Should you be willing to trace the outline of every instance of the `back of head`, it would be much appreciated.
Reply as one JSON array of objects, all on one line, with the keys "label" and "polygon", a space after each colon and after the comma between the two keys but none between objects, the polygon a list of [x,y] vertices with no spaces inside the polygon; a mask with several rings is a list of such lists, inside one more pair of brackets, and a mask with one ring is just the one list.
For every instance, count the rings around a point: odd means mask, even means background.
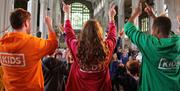
[{"label": "back of head", "polygon": [[168,36],[170,34],[171,28],[171,21],[168,17],[164,16],[160,16],[156,18],[153,23],[153,34],[156,35],[160,34],[164,36]]},{"label": "back of head", "polygon": [[85,24],[82,30],[80,35],[79,42],[78,47],[79,45],[78,52],[78,57],[80,61],[80,63],[84,64],[89,65],[89,66],[94,64],[96,65],[100,63],[103,63],[106,58],[106,57],[108,53],[108,49],[103,41],[102,31],[102,27],[100,26],[99,22],[93,19],[89,20],[85,23]]},{"label": "back of head", "polygon": [[53,69],[55,66],[56,68],[56,66],[58,63],[58,59],[56,59],[53,57],[48,57],[44,59],[43,62],[46,67],[50,69]]},{"label": "back of head", "polygon": [[13,29],[21,29],[23,27],[23,23],[28,19],[30,19],[30,13],[25,10],[21,8],[19,8],[17,9],[11,13],[10,18],[10,22]]},{"label": "back of head", "polygon": [[133,76],[137,74],[138,75],[139,74],[140,66],[139,62],[135,60],[130,60],[132,61],[128,61],[126,65],[127,67],[127,69]]}]

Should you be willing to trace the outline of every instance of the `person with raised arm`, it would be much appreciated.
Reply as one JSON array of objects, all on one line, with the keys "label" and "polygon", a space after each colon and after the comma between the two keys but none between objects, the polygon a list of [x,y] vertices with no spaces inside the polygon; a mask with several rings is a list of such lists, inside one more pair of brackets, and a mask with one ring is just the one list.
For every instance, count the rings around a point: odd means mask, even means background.
[{"label": "person with raised arm", "polygon": [[1,63],[3,70],[3,81],[5,88],[6,91],[44,91],[44,82],[42,68],[42,64],[41,59],[46,55],[54,53],[55,49],[57,48],[58,44],[56,37],[56,35],[52,27],[52,21],[50,17],[46,16],[45,18],[45,22],[47,26],[49,35],[47,40],[36,37],[30,35],[31,29],[31,14],[25,10],[21,8],[18,8],[13,11],[10,16],[10,22],[13,29],[13,32],[8,33],[3,36],[0,40],[0,57]]},{"label": "person with raised arm", "polygon": [[[170,33],[171,29],[171,21],[168,17],[164,16],[154,17],[154,20],[152,28],[152,36],[151,34],[147,34],[138,30],[135,26],[134,24],[134,20],[141,14],[141,5],[139,5],[134,11],[128,21],[125,25],[124,30],[126,35],[128,36],[132,43],[134,43],[139,49],[142,54],[143,57],[141,66],[139,82],[139,87],[138,91],[180,91],[180,41],[180,36],[174,35],[176,34],[171,35]],[[147,10],[150,11],[150,9]]]},{"label": "person with raised arm", "polygon": [[114,5],[110,7],[109,14],[109,30],[108,35],[106,40],[104,42],[103,36],[103,32],[102,28],[97,20],[93,19],[88,20],[84,25],[80,34],[80,36],[78,40],[76,37],[74,31],[71,25],[71,22],[69,18],[70,6],[65,4],[64,3],[63,10],[64,12],[66,17],[65,26],[64,30],[66,35],[66,42],[71,52],[74,62],[71,67],[70,73],[68,79],[66,89],[66,91],[111,91],[112,89],[110,76],[109,71],[109,65],[116,43],[116,28],[115,24],[114,17],[116,14],[116,12],[114,8],[115,7]]}]

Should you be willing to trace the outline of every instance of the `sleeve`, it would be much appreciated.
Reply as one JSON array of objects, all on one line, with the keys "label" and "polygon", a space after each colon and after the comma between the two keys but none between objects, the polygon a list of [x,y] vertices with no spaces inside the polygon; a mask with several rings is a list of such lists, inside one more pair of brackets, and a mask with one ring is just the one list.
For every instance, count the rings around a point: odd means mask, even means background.
[{"label": "sleeve", "polygon": [[115,23],[111,21],[109,24],[109,30],[106,41],[105,42],[107,43],[109,51],[111,55],[109,55],[108,60],[106,63],[106,65],[109,65],[110,61],[110,59],[112,56],[114,49],[116,45],[116,28]]},{"label": "sleeve", "polygon": [[53,54],[56,49],[58,46],[58,42],[57,41],[55,32],[52,32],[54,33],[51,33],[48,35],[48,39],[46,40],[38,38],[39,39],[38,43],[39,41],[38,45],[39,43],[38,50],[39,48],[39,53],[40,57],[43,57],[47,55]]},{"label": "sleeve", "polygon": [[72,28],[70,20],[66,20],[65,25],[65,29],[64,27],[66,35],[65,38],[66,43],[68,47],[71,51],[72,55],[75,61],[75,56],[77,53],[77,40],[74,32]]},{"label": "sleeve", "polygon": [[137,48],[144,48],[144,47],[147,43],[148,35],[140,31],[138,31],[138,30],[133,23],[129,22],[128,21],[125,25],[124,29],[125,33],[129,38],[132,42],[133,43],[139,47]]},{"label": "sleeve", "polygon": [[117,53],[118,52],[118,48],[121,47],[122,47],[122,41],[121,37],[118,37],[115,49],[114,48],[114,53]]}]

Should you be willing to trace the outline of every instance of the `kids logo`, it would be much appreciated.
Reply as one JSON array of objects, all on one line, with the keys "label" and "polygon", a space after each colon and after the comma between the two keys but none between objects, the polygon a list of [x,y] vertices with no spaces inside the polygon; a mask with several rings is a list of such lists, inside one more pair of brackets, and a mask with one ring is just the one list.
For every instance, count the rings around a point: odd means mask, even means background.
[{"label": "kids logo", "polygon": [[14,67],[24,67],[25,65],[25,59],[24,54],[19,54],[5,53],[0,53],[0,59],[1,65],[5,66]]},{"label": "kids logo", "polygon": [[161,58],[160,60],[159,67],[157,68],[162,69],[176,69],[177,63],[176,61],[170,61],[165,58]]},{"label": "kids logo", "polygon": [[176,60],[178,59],[172,60],[174,61],[170,60],[169,60],[165,58],[161,58],[159,64],[158,69],[162,70],[166,72],[171,72],[169,73],[174,72],[176,72],[179,68],[179,61]]}]

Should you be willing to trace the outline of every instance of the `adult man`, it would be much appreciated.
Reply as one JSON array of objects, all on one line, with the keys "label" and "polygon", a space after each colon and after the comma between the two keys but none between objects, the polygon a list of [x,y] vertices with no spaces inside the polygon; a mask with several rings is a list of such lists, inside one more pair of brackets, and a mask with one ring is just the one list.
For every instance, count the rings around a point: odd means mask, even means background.
[{"label": "adult man", "polygon": [[57,47],[57,42],[55,33],[53,30],[52,25],[52,21],[49,17],[45,17],[45,21],[48,28],[48,30],[49,36],[47,40],[41,39],[28,34],[30,34],[31,26],[30,27],[31,22],[30,13],[25,10],[19,8],[15,10],[15,11],[11,13],[10,20],[11,25],[14,30],[13,32],[6,34],[1,38],[0,43],[0,58],[1,64],[3,68],[4,75],[3,79],[5,87],[5,90],[10,91],[44,91],[44,82],[42,70],[41,59],[44,56],[53,53]]},{"label": "adult man", "polygon": [[[140,50],[143,56],[141,68],[140,78],[139,87],[139,91],[180,91],[180,64],[179,66],[180,58],[180,37],[176,35],[170,35],[171,26],[171,22],[170,19],[164,16],[154,17],[154,20],[152,30],[152,35],[146,34],[142,32],[137,30],[137,29],[133,23],[134,19],[135,19],[140,15],[141,11],[140,6],[142,5],[139,5],[135,10],[135,11],[129,19],[129,20],[126,24],[124,29],[126,34],[134,44],[138,45],[137,46]],[[149,13],[150,9],[149,8],[147,13]]]}]

